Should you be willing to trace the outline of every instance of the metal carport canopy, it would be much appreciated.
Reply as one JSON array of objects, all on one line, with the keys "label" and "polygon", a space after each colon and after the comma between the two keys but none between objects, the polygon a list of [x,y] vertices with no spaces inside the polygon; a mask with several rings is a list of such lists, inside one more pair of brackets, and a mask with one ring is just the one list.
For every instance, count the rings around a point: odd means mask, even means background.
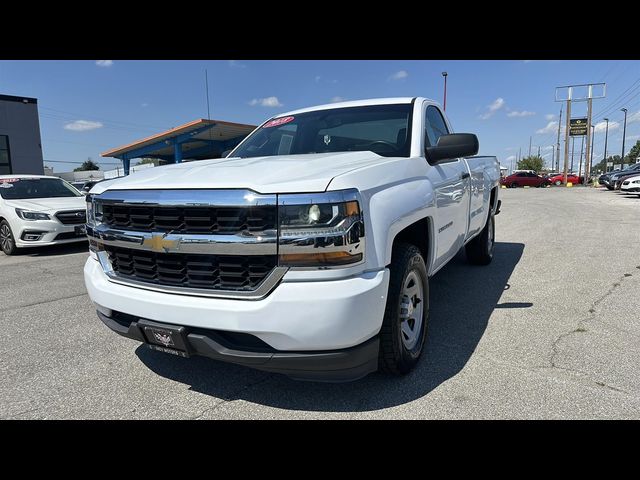
[{"label": "metal carport canopy", "polygon": [[257,126],[217,120],[199,119],[126,145],[103,152],[100,156],[122,159],[124,166],[125,174],[129,173],[130,159],[144,157],[157,158],[178,163],[185,159],[193,160],[211,158],[219,158],[224,151],[234,147],[252,131]]}]

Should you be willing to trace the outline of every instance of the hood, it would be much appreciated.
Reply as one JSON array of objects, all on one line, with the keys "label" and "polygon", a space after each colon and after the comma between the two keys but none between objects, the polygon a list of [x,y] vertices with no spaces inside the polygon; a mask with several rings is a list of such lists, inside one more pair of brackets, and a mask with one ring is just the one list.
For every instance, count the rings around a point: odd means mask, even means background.
[{"label": "hood", "polygon": [[62,210],[72,210],[85,209],[86,205],[85,196],[79,197],[47,198],[6,200],[6,206],[28,210],[48,213],[55,212]]},{"label": "hood", "polygon": [[318,192],[325,191],[328,185],[334,177],[356,169],[368,166],[375,162],[384,162],[392,160],[369,151],[332,153],[244,158],[231,158],[208,160],[162,166],[143,170],[106,184],[97,183],[91,191],[92,194],[99,194],[106,190],[135,189],[231,189],[246,188],[261,193],[279,193]]}]

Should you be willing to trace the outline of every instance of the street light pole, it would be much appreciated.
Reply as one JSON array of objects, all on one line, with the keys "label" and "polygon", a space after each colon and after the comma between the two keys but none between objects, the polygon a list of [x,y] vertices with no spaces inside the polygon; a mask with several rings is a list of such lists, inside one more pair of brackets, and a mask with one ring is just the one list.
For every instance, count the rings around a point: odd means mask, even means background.
[{"label": "street light pole", "polygon": [[608,172],[607,159],[607,151],[608,131],[608,126],[609,120],[608,118],[604,118],[604,119],[606,123],[605,142],[604,149],[604,172],[606,173]]},{"label": "street light pole", "polygon": [[444,78],[444,95],[443,106],[443,110],[446,111],[446,107],[447,91],[447,78],[448,74],[446,71],[441,73]]},{"label": "street light pole", "polygon": [[621,165],[621,169],[624,164],[625,146],[626,127],[627,117],[627,109],[622,107],[621,111],[624,112],[624,125],[623,129],[622,148]]},{"label": "street light pole", "polygon": [[589,172],[591,173],[593,166],[593,150],[594,142],[595,130],[595,126],[591,125],[592,132],[591,135],[591,144],[590,155],[589,166],[590,164]]}]

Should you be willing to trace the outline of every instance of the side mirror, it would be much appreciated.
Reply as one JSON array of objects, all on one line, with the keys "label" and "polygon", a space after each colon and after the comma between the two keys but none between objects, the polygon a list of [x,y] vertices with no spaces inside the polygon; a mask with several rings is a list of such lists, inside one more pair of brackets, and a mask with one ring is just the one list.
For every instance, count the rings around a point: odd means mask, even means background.
[{"label": "side mirror", "polygon": [[450,160],[462,157],[469,157],[477,154],[479,150],[479,142],[476,134],[462,133],[441,135],[437,142],[436,146],[426,147],[425,151],[425,155],[430,164],[434,164],[443,163]]}]

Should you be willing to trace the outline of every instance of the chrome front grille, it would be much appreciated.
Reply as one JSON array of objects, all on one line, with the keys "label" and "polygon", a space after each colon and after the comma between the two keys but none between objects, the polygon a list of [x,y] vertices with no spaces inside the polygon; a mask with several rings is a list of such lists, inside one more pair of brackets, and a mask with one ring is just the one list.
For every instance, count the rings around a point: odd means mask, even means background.
[{"label": "chrome front grille", "polygon": [[107,246],[105,250],[108,255],[114,272],[121,277],[126,277],[159,285],[190,288],[233,290],[253,290],[261,283],[277,264],[277,256],[232,256],[175,254],[159,253]]},{"label": "chrome front grille", "polygon": [[245,231],[252,232],[259,232],[276,228],[276,206],[234,207],[206,207],[190,206],[178,207],[105,204],[103,208],[103,223],[109,227],[144,232],[163,232],[170,231],[174,233],[193,233],[234,234]]},{"label": "chrome front grille", "polygon": [[124,191],[111,190],[92,198],[96,221],[89,220],[87,232],[104,270],[111,281],[138,287],[175,293],[234,298],[260,298],[269,293],[281,279],[287,269],[277,266],[277,207],[275,195],[262,195],[246,190],[148,190]]}]

